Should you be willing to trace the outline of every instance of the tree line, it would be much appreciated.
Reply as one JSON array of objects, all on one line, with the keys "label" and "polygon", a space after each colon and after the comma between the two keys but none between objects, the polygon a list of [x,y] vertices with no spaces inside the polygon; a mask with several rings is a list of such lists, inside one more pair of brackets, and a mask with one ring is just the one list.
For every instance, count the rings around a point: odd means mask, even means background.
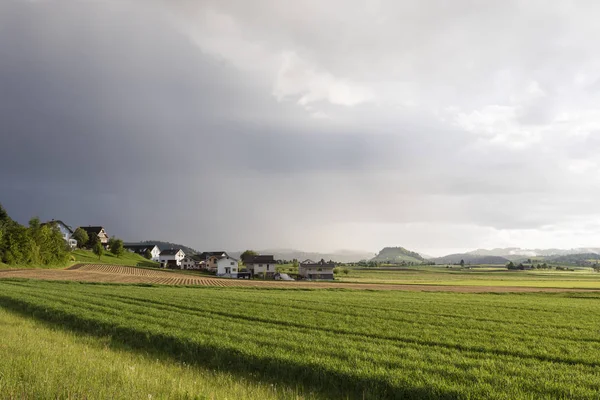
[{"label": "tree line", "polygon": [[35,217],[30,219],[28,226],[24,226],[11,219],[0,203],[0,262],[11,265],[54,265],[65,264],[69,258],[69,251],[68,246],[56,224],[41,224],[39,218]]},{"label": "tree line", "polygon": [[[70,258],[71,250],[60,231],[56,222],[41,223],[38,217],[34,217],[29,220],[28,226],[23,226],[11,218],[0,203],[0,262],[9,265],[64,265]],[[100,259],[104,253],[105,248],[96,234],[89,235],[84,229],[77,228],[71,237],[77,241],[77,247],[92,250]],[[118,258],[125,252],[123,240],[113,237],[108,240],[108,250]]]}]

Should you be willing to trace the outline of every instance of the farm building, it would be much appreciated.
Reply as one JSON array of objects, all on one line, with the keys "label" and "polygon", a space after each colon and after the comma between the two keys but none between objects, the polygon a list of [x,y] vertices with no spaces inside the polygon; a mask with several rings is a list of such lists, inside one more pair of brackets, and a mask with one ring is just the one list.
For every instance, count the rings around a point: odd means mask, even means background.
[{"label": "farm building", "polygon": [[334,280],[334,273],[335,263],[331,262],[325,262],[322,258],[322,260],[316,263],[310,260],[306,260],[299,264],[298,275],[305,279]]},{"label": "farm building", "polygon": [[273,255],[256,255],[254,256],[250,256],[241,261],[245,262],[244,263],[248,271],[254,276],[260,276],[273,277],[276,272],[276,262]]},{"label": "farm building", "polygon": [[160,252],[159,256],[159,260],[161,268],[181,268],[181,261],[185,258],[185,253],[180,249],[175,249],[166,249]]}]

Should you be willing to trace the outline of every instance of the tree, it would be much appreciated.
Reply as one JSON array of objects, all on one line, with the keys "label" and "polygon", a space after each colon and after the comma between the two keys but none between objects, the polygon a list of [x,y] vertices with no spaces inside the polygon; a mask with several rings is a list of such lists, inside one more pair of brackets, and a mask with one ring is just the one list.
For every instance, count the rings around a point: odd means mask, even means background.
[{"label": "tree", "polygon": [[152,259],[152,254],[150,250],[151,249],[146,249],[145,254],[144,252],[144,257],[149,260]]},{"label": "tree", "polygon": [[91,233],[88,234],[88,240],[87,245],[86,247],[93,250],[93,249],[96,245],[96,243],[100,243],[102,245],[100,241],[100,239],[96,233],[91,232]]},{"label": "tree", "polygon": [[113,237],[112,240],[111,238],[112,242],[110,245],[110,252],[116,256],[119,257],[124,253],[124,249],[123,240],[119,239],[117,239]]},{"label": "tree", "polygon": [[247,250],[243,252],[240,257],[242,262],[245,264],[246,260],[248,260],[257,255],[258,255],[258,253],[252,250]]},{"label": "tree", "polygon": [[12,220],[8,215],[8,214],[2,205],[1,203],[0,205],[0,224],[11,222]]},{"label": "tree", "polygon": [[346,276],[347,274],[348,276],[349,270],[348,268],[344,268],[343,271],[343,272]]},{"label": "tree", "polygon": [[79,226],[75,231],[72,236],[72,238],[76,240],[78,248],[82,248],[83,247],[88,243],[89,239],[88,233],[83,229]]},{"label": "tree", "polygon": [[104,248],[98,239],[96,241],[92,248],[94,254],[95,254],[99,257],[99,261],[104,252]]},{"label": "tree", "polygon": [[460,266],[463,267],[464,267],[465,263],[465,262],[462,258],[460,261]]}]

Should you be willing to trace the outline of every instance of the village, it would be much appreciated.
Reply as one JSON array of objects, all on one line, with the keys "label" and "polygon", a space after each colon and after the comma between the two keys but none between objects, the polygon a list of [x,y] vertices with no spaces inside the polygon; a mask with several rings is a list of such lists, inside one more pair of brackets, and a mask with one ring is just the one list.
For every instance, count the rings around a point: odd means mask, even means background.
[{"label": "village", "polygon": [[[208,251],[197,253],[186,254],[182,248],[173,247],[161,248],[156,244],[146,243],[123,243],[124,251],[135,253],[157,263],[160,268],[201,271],[225,278],[242,279],[305,280],[334,280],[334,270],[336,266],[334,262],[325,260],[315,261],[308,259],[297,263],[298,269],[294,278],[287,273],[278,272],[277,267],[279,263],[272,254],[256,254],[250,250],[242,253],[239,259],[232,257],[225,251]],[[96,239],[104,249],[109,250],[110,237],[103,226],[81,226],[75,229],[60,220],[52,220],[45,223],[56,227],[61,233],[64,240],[71,249],[80,248],[82,243],[78,243],[76,230],[84,231],[87,236]]]}]

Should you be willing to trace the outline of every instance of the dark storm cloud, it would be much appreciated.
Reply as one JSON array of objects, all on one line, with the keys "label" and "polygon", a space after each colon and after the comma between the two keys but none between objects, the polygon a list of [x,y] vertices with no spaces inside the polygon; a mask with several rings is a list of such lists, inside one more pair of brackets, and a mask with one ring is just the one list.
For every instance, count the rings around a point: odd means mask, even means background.
[{"label": "dark storm cloud", "polygon": [[[286,5],[265,1],[177,2],[96,1],[12,1],[0,3],[0,202],[23,223],[32,215],[66,220],[72,224],[104,224],[110,232],[129,240],[160,239],[183,242],[199,248],[292,247],[323,249],[346,247],[377,249],[382,242],[430,249],[458,246],[453,230],[460,232],[465,246],[528,245],[542,247],[552,232],[577,234],[566,247],[595,236],[593,221],[597,221],[598,165],[595,160],[600,117],[596,111],[597,63],[585,38],[593,31],[575,29],[582,13],[572,8],[549,7],[532,23],[528,15],[537,15],[536,6],[512,2],[477,8],[464,2],[448,7],[439,2],[410,3],[384,2],[311,2]],[[514,34],[506,34],[504,27],[514,22]]]}]

